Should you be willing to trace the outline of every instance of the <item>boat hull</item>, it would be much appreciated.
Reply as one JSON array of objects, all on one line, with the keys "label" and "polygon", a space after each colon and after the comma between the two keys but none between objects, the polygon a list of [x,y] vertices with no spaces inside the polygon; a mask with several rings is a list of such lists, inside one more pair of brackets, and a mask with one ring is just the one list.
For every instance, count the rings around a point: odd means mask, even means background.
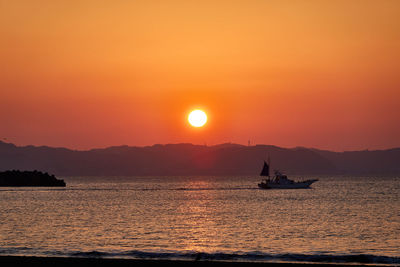
[{"label": "boat hull", "polygon": [[264,189],[300,189],[309,188],[311,184],[319,180],[315,179],[312,179],[314,180],[308,180],[300,182],[297,182],[285,184],[273,183],[275,182],[260,183],[258,184],[259,188]]}]

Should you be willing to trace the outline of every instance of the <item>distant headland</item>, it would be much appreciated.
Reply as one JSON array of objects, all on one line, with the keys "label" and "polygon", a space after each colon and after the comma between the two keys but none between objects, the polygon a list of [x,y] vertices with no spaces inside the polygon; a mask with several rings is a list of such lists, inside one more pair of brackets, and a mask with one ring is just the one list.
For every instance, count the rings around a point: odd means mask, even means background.
[{"label": "distant headland", "polygon": [[65,148],[56,148],[44,146],[18,146],[0,141],[0,171],[13,169],[28,170],[41,170],[61,176],[175,176],[196,175],[219,176],[240,176],[245,175],[258,176],[263,162],[269,157],[271,158],[271,170],[278,169],[290,175],[372,175],[376,176],[385,175],[400,175],[400,148],[381,150],[371,150],[336,152],[303,147],[289,148],[284,148],[271,145],[259,145],[247,146],[231,143],[209,146],[184,143],[180,144],[158,144],[144,147],[120,146],[87,150],[73,150]]},{"label": "distant headland", "polygon": [[27,171],[12,170],[8,171],[0,172],[0,187],[19,187],[23,186],[26,187],[34,186],[55,187],[53,186],[61,187],[65,187],[66,183],[62,180],[57,179],[54,175],[49,175],[48,173],[44,173],[39,171]]}]

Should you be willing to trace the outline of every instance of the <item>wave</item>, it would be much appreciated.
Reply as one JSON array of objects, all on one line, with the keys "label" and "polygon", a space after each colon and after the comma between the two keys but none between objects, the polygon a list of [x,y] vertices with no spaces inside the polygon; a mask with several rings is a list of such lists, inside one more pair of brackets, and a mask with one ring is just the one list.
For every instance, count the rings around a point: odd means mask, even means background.
[{"label": "wave", "polygon": [[327,263],[337,263],[348,264],[352,263],[371,264],[379,264],[400,265],[400,257],[366,254],[299,254],[293,253],[271,254],[259,252],[241,252],[227,253],[221,252],[211,253],[191,251],[168,251],[156,252],[135,250],[127,251],[106,252],[93,250],[93,251],[35,251],[29,248],[0,248],[0,255],[13,255],[36,256],[51,256],[74,257],[116,258],[140,259],[167,260],[224,261],[257,262],[270,262]]},{"label": "wave", "polygon": [[214,187],[206,188],[208,187],[202,188],[187,188],[183,187],[173,188],[67,188],[39,188],[35,187],[33,188],[20,188],[4,189],[0,189],[0,192],[6,192],[29,191],[41,192],[56,191],[205,191],[209,190],[212,191],[216,191],[227,190],[225,191],[234,190],[259,190],[255,187],[218,187],[212,188]]},{"label": "wave", "polygon": [[257,189],[259,188],[249,187],[226,187],[228,188],[221,187],[218,187],[214,188],[181,188],[171,189],[169,190],[187,191],[197,191],[214,190],[218,191],[221,190],[252,190]]},{"label": "wave", "polygon": [[206,260],[233,261],[275,261],[298,262],[333,263],[361,263],[366,264],[370,263],[381,264],[400,264],[400,257],[381,256],[366,254],[333,255],[325,254],[310,255],[308,254],[269,254],[257,252],[243,253],[215,253],[193,252],[180,253],[178,252],[150,252],[138,251],[134,251],[132,251],[121,253],[108,253],[95,251],[87,252],[79,252],[71,254],[71,256],[86,257],[98,256],[99,257],[124,257],[144,259],[171,259],[194,260],[201,260],[208,261]]}]

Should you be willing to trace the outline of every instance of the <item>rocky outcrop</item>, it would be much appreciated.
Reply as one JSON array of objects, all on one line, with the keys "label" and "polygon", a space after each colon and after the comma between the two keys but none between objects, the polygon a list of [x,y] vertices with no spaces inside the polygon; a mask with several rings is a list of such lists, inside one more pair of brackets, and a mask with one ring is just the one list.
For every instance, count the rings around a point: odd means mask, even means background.
[{"label": "rocky outcrop", "polygon": [[57,179],[54,175],[49,175],[48,173],[44,173],[39,171],[25,171],[14,170],[8,171],[0,172],[0,186],[16,187],[23,186],[37,186],[52,187],[56,186],[61,187],[65,187],[66,183],[62,180]]}]

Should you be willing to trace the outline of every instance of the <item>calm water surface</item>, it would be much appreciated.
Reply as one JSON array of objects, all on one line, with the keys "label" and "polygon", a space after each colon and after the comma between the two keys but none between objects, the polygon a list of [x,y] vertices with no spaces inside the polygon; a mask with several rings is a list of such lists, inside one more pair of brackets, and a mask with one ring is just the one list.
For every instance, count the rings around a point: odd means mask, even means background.
[{"label": "calm water surface", "polygon": [[285,190],[261,190],[257,188],[258,177],[80,177],[70,178],[66,177],[67,188],[0,188],[0,255],[89,256],[141,258],[166,258],[190,260],[197,259],[264,261],[358,262],[371,263],[400,264],[400,177],[323,177],[309,189]]}]

